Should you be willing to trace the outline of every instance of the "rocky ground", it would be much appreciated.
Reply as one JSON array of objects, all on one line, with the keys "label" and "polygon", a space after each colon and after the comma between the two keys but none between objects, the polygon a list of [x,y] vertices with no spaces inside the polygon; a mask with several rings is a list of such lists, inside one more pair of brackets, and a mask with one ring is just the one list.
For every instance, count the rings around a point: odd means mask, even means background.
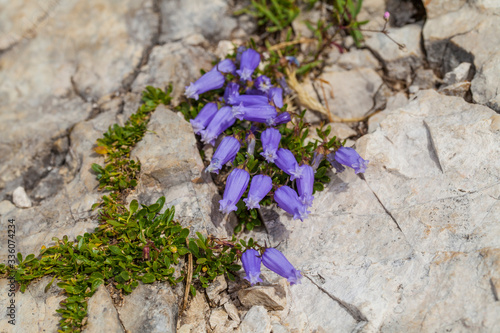
[{"label": "rocky ground", "polygon": [[[221,277],[204,293],[200,291],[183,314],[178,310],[184,288],[159,284],[141,285],[118,306],[107,289],[102,286],[89,302],[88,332],[339,332],[496,332],[500,326],[500,7],[495,0],[464,0],[400,1],[366,0],[361,16],[371,20],[368,29],[380,28],[385,9],[392,10],[390,36],[406,46],[403,50],[382,34],[366,33],[366,46],[344,54],[332,49],[319,80],[311,77],[303,86],[334,114],[343,117],[358,117],[381,110],[364,125],[334,124],[334,133],[348,140],[371,164],[362,178],[349,170],[339,175],[331,174],[332,181],[323,192],[317,193],[310,218],[303,222],[293,220],[281,210],[263,209],[265,227],[245,235],[278,247],[304,275],[301,285],[289,286],[284,279],[263,270],[264,284],[250,288],[242,279],[231,283]],[[9,219],[15,218],[17,251],[35,254],[54,237],[74,237],[98,226],[91,206],[102,197],[90,165],[103,161],[92,149],[96,139],[114,123],[122,124],[140,103],[140,93],[147,84],[163,88],[173,81],[175,100],[217,56],[224,56],[232,42],[242,44],[255,30],[255,23],[249,16],[232,17],[232,1],[163,0],[107,1],[46,0],[42,1],[0,1],[0,214],[3,231]],[[225,220],[218,211],[219,192],[204,168],[191,127],[181,116],[162,106],[152,115],[148,133],[131,154],[143,163],[138,188],[128,197],[148,204],[165,194],[168,206],[175,205],[178,219],[198,231],[224,237],[231,233],[235,217]],[[56,332],[58,319],[55,311],[63,297],[55,283],[46,294],[43,289],[51,279],[46,277],[16,296],[18,325],[8,325],[4,310],[0,315],[0,332]],[[7,232],[0,232],[0,258],[5,262]],[[308,34],[299,17],[294,23],[295,30]],[[309,110],[309,120],[318,121],[320,115]],[[6,292],[1,292],[1,305],[8,301]],[[0,280],[1,290],[7,290],[7,280]]]}]

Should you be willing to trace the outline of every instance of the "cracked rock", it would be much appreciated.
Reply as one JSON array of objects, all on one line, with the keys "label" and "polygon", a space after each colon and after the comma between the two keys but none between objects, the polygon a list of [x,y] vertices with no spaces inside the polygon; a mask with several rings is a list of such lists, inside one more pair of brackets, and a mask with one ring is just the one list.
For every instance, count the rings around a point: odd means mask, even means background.
[{"label": "cracked rock", "polygon": [[286,292],[279,284],[274,286],[256,286],[245,289],[240,290],[238,293],[238,297],[243,306],[250,308],[255,305],[264,306],[267,310],[274,311],[283,310],[286,305]]},{"label": "cracked rock", "polygon": [[224,327],[228,319],[228,315],[224,309],[220,308],[212,310],[209,321],[210,326],[212,329],[216,329],[218,327]]},{"label": "cracked rock", "polygon": [[88,301],[88,317],[87,326],[84,332],[87,333],[96,333],[100,332],[121,333],[125,332],[125,330],[120,322],[119,315],[107,290],[104,285],[101,285],[94,294]]},{"label": "cracked rock", "polygon": [[118,310],[124,327],[127,331],[133,332],[170,333],[175,333],[176,329],[178,314],[178,305],[179,299],[176,297],[168,283],[142,284],[141,282],[138,287],[129,295],[125,296],[123,304]]},{"label": "cracked rock", "polygon": [[262,306],[253,306],[247,313],[243,319],[239,327],[239,333],[270,333],[272,328],[270,318],[267,313],[267,310]]},{"label": "cracked rock", "polygon": [[388,28],[390,37],[399,43],[404,45],[404,48],[401,48],[384,34],[380,33],[375,34],[367,39],[366,44],[369,48],[383,60],[386,70],[386,74],[390,77],[401,80],[406,80],[416,70],[423,65],[423,54],[421,49],[420,42],[422,27],[420,24],[413,24],[398,28]]},{"label": "cracked rock", "polygon": [[[208,174],[203,172],[204,166],[198,151],[195,137],[191,125],[175,113],[160,105],[152,116],[148,125],[148,131],[142,141],[138,143],[131,153],[131,158],[148,162],[141,165],[141,173],[137,189],[125,199],[129,202],[135,199],[144,204],[153,204],[161,195],[166,197],[166,208],[175,205],[176,213],[176,219],[184,226],[190,226],[191,233],[199,232],[224,237],[232,232],[233,228],[231,220],[234,216],[225,217],[219,212],[218,202],[220,198],[216,187]],[[184,147],[180,151],[179,147]]]},{"label": "cracked rock", "polygon": [[227,288],[227,284],[225,279],[223,275],[220,275],[216,277],[214,281],[210,283],[206,290],[207,297],[208,297],[210,301],[213,301],[218,302],[219,299],[220,301],[220,293]]},{"label": "cracked rock", "polygon": [[227,313],[231,319],[238,323],[240,322],[240,316],[239,318],[238,310],[235,305],[229,302],[224,304],[224,308]]}]

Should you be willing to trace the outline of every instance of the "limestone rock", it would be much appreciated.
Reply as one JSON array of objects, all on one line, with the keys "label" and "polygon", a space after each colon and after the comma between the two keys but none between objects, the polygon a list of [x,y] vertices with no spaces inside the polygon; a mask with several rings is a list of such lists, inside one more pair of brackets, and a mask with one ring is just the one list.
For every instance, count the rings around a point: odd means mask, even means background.
[{"label": "limestone rock", "polygon": [[224,327],[228,319],[228,315],[224,309],[221,308],[212,310],[212,312],[210,316],[209,322],[212,329],[216,329],[218,327]]},{"label": "limestone rock", "polygon": [[243,319],[239,327],[239,333],[271,333],[271,324],[270,319],[265,308],[261,306],[253,306],[247,313]]},{"label": "limestone rock", "polygon": [[200,2],[196,0],[175,0],[173,1],[160,1],[160,7],[162,18],[162,23],[160,41],[164,43],[179,40],[193,34],[200,33],[207,39],[212,40],[228,39],[233,29],[235,29],[237,24],[235,19],[230,14],[227,0],[217,0],[204,2]]},{"label": "limestone rock", "polygon": [[240,318],[238,312],[238,311],[235,305],[229,302],[224,304],[224,308],[227,313],[231,319],[238,323],[240,322]]},{"label": "limestone rock", "polygon": [[206,290],[207,297],[212,301],[216,300],[218,297],[220,298],[219,294],[228,287],[225,279],[223,275],[220,275],[216,277],[214,281],[210,283]]},{"label": "limestone rock", "polygon": [[13,201],[16,206],[20,208],[28,208],[32,206],[32,203],[30,199],[26,193],[24,188],[22,187],[17,187],[13,192],[12,197],[13,195]]},{"label": "limestone rock", "polygon": [[[60,308],[59,303],[64,300],[64,296],[60,294],[61,290],[56,284],[58,282],[53,283],[47,292],[43,291],[52,278],[47,276],[38,281],[30,285],[23,294],[19,291],[15,292],[15,304],[16,308],[15,321],[15,325],[8,324],[8,320],[14,319],[7,316],[7,311],[0,312],[0,332],[25,333],[36,333],[45,330],[45,332],[56,333],[58,329],[58,323],[61,316],[55,311]],[[11,298],[8,294],[10,287],[7,279],[0,279],[0,288],[6,292],[0,293],[0,302],[7,307]]]},{"label": "limestone rock", "polygon": [[424,42],[430,64],[436,68],[440,69],[442,73],[447,73],[463,62],[473,63],[477,72],[472,82],[471,91],[475,102],[486,105],[498,112],[500,111],[500,105],[496,102],[498,98],[500,70],[499,62],[500,56],[500,15],[500,3],[486,0],[474,2],[455,1],[455,6],[446,7],[443,1],[438,1],[440,10],[428,13],[430,18],[426,23],[423,30]]},{"label": "limestone rock", "polygon": [[391,111],[374,132],[359,139],[355,147],[362,157],[370,161],[364,180],[349,170],[335,176],[325,190],[316,194],[309,218],[303,224],[277,209],[273,222],[282,224],[284,239],[271,241],[271,246],[281,243],[278,248],[303,275],[302,284],[290,288],[290,313],[282,320],[290,330],[322,329],[327,332],[355,330],[393,332],[417,325],[424,331],[434,331],[444,327],[453,330],[465,330],[471,326],[488,332],[499,325],[500,306],[491,291],[491,282],[498,278],[497,266],[500,244],[500,229],[497,222],[500,217],[500,188],[498,176],[500,172],[500,132],[496,113],[484,106],[467,104],[462,98],[443,96],[434,91],[419,91],[411,103]]},{"label": "limestone rock", "polygon": [[209,311],[209,306],[207,302],[203,293],[198,292],[195,297],[191,300],[187,309],[182,315],[180,323],[181,324],[181,328],[187,332],[206,332],[207,330],[206,315]]},{"label": "limestone rock", "polygon": [[240,301],[245,307],[250,308],[256,305],[263,306],[268,310],[272,311],[281,310],[285,309],[286,303],[286,292],[279,284],[274,286],[256,286],[240,290],[238,293],[238,297]]},{"label": "limestone rock", "polygon": [[391,77],[402,80],[406,80],[415,70],[423,65],[423,55],[420,44],[420,39],[422,28],[420,24],[413,24],[398,28],[388,28],[390,37],[399,43],[404,45],[403,50],[395,43],[382,33],[378,33],[373,35],[366,40],[366,45],[384,61],[387,73]]},{"label": "limestone rock", "polygon": [[167,109],[163,106],[159,106],[150,119],[148,131],[142,141],[138,143],[131,153],[131,158],[148,163],[142,163],[140,179],[136,190],[126,198],[128,202],[137,199],[140,203],[152,204],[161,196],[166,196],[166,207],[175,206],[176,212],[176,219],[184,226],[191,225],[194,220],[199,221],[190,228],[192,234],[198,231],[205,234],[209,233],[223,237],[232,231],[235,226],[230,226],[227,220],[218,210],[219,194],[209,175],[203,172],[204,166],[197,149],[196,142],[191,125],[175,113]]},{"label": "limestone rock", "polygon": [[125,332],[125,330],[120,322],[119,315],[107,290],[102,284],[88,302],[88,317],[87,326],[84,331],[85,333],[112,332],[110,333],[119,332]]},{"label": "limestone rock", "polygon": [[130,295],[125,296],[123,306],[118,309],[125,330],[132,332],[145,332],[158,333],[162,332],[169,333],[175,333],[178,314],[178,305],[179,299],[176,297],[168,283],[158,283],[145,285],[141,283]]},{"label": "limestone rock", "polygon": [[445,74],[443,81],[444,84],[449,85],[466,81],[469,81],[470,72],[471,68],[471,64],[466,62],[464,62],[451,71]]},{"label": "limestone rock", "polygon": [[[324,86],[326,94],[327,104],[331,113],[337,116],[344,118],[363,117],[374,105],[374,97],[377,91],[382,84],[382,80],[378,74],[372,69],[364,68],[349,71],[335,72],[337,71],[329,72],[327,67],[324,72],[319,78],[327,82]],[[315,83],[318,91],[321,91],[320,83]]]},{"label": "limestone rock", "polygon": [[[173,91],[174,103],[183,94],[186,86],[195,81],[200,77],[200,69],[210,70],[213,66],[211,62],[216,59],[202,47],[185,45],[183,42],[174,42],[154,47],[151,52],[147,65],[142,67],[136,79],[132,85],[132,91],[138,95],[144,90],[145,86],[150,85],[164,89],[171,83],[173,84]],[[134,104],[130,108],[134,113],[140,101],[140,95]]]}]

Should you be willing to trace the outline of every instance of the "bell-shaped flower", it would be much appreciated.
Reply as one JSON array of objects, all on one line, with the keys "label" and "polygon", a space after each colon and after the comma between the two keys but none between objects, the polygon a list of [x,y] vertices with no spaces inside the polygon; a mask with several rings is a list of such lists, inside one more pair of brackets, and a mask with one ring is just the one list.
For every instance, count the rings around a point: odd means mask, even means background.
[{"label": "bell-shaped flower", "polygon": [[285,278],[289,281],[291,285],[300,284],[302,276],[300,271],[295,269],[293,266],[279,250],[272,248],[267,248],[264,252],[262,256],[262,262],[264,265],[266,267],[277,274]]},{"label": "bell-shaped flower", "polygon": [[283,112],[279,114],[274,118],[269,119],[266,123],[269,126],[277,126],[288,122],[291,121],[291,117],[289,113],[287,112]]},{"label": "bell-shaped flower", "polygon": [[240,76],[240,80],[246,81],[251,80],[251,77],[254,71],[258,66],[260,62],[260,54],[256,51],[252,49],[248,49],[242,52],[240,63],[240,69],[235,72]]},{"label": "bell-shaped flower", "polygon": [[311,211],[307,211],[307,207],[301,202],[296,192],[291,188],[287,186],[281,186],[275,191],[274,195],[274,199],[278,204],[278,206],[293,216],[294,219],[299,219],[302,221],[307,217],[310,212]]},{"label": "bell-shaped flower", "polygon": [[272,86],[271,81],[268,77],[264,75],[260,75],[255,81],[255,85],[258,90],[262,92],[267,93]]},{"label": "bell-shaped flower", "polygon": [[231,111],[231,107],[225,106],[220,109],[213,118],[205,130],[200,131],[202,141],[206,144],[214,145],[216,140],[218,136],[228,128],[233,125],[236,120],[233,115]]},{"label": "bell-shaped flower", "polygon": [[324,157],[324,154],[320,153],[319,153],[316,151],[315,150],[313,157],[313,159],[311,165],[315,173],[318,168],[320,164]]},{"label": "bell-shaped flower", "polygon": [[350,167],[354,169],[356,174],[365,172],[369,161],[362,158],[360,156],[353,148],[345,147],[340,147],[335,154],[335,160],[340,163],[346,166]]},{"label": "bell-shaped flower", "polygon": [[277,150],[277,157],[274,163],[284,172],[291,176],[290,179],[292,181],[297,178],[301,178],[303,170],[298,164],[295,157],[291,151],[287,149],[281,148]]},{"label": "bell-shaped flower", "polygon": [[326,158],[331,165],[331,166],[335,168],[337,173],[341,173],[341,172],[345,171],[345,167],[341,164],[335,160],[335,152],[334,152],[327,154]]},{"label": "bell-shaped flower", "polygon": [[274,104],[277,107],[281,109],[283,106],[283,89],[282,89],[278,87],[274,87],[269,90],[269,100],[271,100]]},{"label": "bell-shaped flower", "polygon": [[242,117],[246,120],[261,123],[266,123],[270,118],[276,117],[277,113],[276,108],[268,104],[265,105],[260,105],[242,106],[241,110],[243,113]]},{"label": "bell-shaped flower", "polygon": [[281,137],[280,131],[274,128],[269,128],[262,132],[261,137],[262,146],[264,151],[260,154],[265,158],[268,163],[274,163],[277,157],[277,152]]},{"label": "bell-shaped flower", "polygon": [[227,214],[238,209],[236,205],[245,191],[247,187],[250,177],[249,173],[242,169],[237,168],[232,171],[227,178],[226,185],[223,196],[223,199],[219,201],[220,205],[220,211]]},{"label": "bell-shaped flower", "polygon": [[296,183],[300,201],[305,205],[311,207],[314,197],[312,196],[314,183],[314,171],[312,167],[308,165],[301,166],[302,170],[302,177],[297,179]]},{"label": "bell-shaped flower", "polygon": [[259,202],[269,193],[272,188],[272,180],[270,176],[264,175],[257,175],[252,178],[250,187],[247,198],[243,199],[248,209],[260,208]]},{"label": "bell-shaped flower", "polygon": [[246,51],[248,49],[244,46],[239,46],[237,50],[236,59],[235,59],[237,64],[240,64],[241,62],[242,53]]},{"label": "bell-shaped flower", "polygon": [[264,105],[269,105],[269,101],[267,97],[268,96],[252,95],[237,95],[239,96],[234,96],[229,104],[233,105],[237,105],[242,104],[243,106]]},{"label": "bell-shaped flower", "polygon": [[259,254],[259,252],[253,249],[247,249],[242,255],[241,259],[243,267],[247,276],[243,277],[250,282],[252,286],[253,285],[259,282],[263,282],[261,278],[259,277],[261,272],[260,268],[262,260]]},{"label": "bell-shaped flower", "polygon": [[235,73],[236,67],[234,63],[231,59],[225,59],[221,61],[214,67],[220,72],[225,73]]},{"label": "bell-shaped flower", "polygon": [[201,131],[206,128],[206,127],[214,117],[217,112],[217,104],[215,103],[207,103],[201,110],[195,118],[196,119],[191,119],[190,122],[193,128],[195,134],[200,134]]},{"label": "bell-shaped flower", "polygon": [[232,105],[237,103],[237,99],[239,96],[239,87],[238,83],[230,82],[226,87],[224,94],[224,100],[226,104]]},{"label": "bell-shaped flower", "polygon": [[212,158],[210,165],[206,168],[206,172],[213,172],[218,174],[223,165],[234,160],[241,146],[238,140],[234,137],[228,136],[223,139],[217,148]]},{"label": "bell-shaped flower", "polygon": [[186,98],[193,98],[196,100],[198,100],[200,94],[212,90],[218,89],[223,87],[225,80],[224,75],[220,72],[216,70],[212,70],[202,75],[198,80],[186,87],[185,94]]}]

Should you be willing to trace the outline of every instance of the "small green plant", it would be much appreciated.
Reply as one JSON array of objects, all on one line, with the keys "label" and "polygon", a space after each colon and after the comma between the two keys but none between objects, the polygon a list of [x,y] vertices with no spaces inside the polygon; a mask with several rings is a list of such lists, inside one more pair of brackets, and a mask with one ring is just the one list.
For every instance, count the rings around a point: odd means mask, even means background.
[{"label": "small green plant", "polygon": [[294,19],[299,15],[300,11],[294,0],[251,0],[251,8],[246,8],[235,15],[247,13],[257,18],[258,25],[265,27],[266,31],[271,32],[278,32],[290,26]]},{"label": "small green plant", "polygon": [[[171,85],[166,92],[152,87],[147,87],[143,94],[143,103],[123,126],[113,125],[97,142],[96,152],[105,156],[105,167],[95,164],[91,167],[99,180],[100,188],[111,193],[102,197],[102,202],[96,203],[93,208],[100,207],[99,216],[100,224],[94,232],[77,236],[73,242],[66,235],[62,239],[54,238],[55,246],[43,247],[39,255],[30,254],[23,258],[22,254],[17,254],[19,265],[10,271],[4,264],[0,265],[0,274],[12,274],[20,286],[22,293],[32,281],[51,274],[53,280],[45,287],[46,292],[56,280],[67,296],[57,311],[61,315],[59,332],[81,332],[85,326],[87,314],[87,302],[101,284],[110,285],[120,293],[129,294],[140,282],[148,284],[158,281],[165,281],[174,285],[184,280],[186,273],[181,267],[187,255],[194,256],[193,272],[194,282],[206,288],[218,275],[226,274],[230,280],[235,278],[231,272],[239,270],[240,266],[234,264],[241,252],[241,244],[222,240],[197,233],[197,237],[189,237],[190,231],[174,220],[175,208],[171,207],[164,210],[165,198],[161,197],[151,205],[140,205],[135,199],[127,207],[123,201],[126,193],[136,185],[140,162],[129,159],[130,151],[146,132],[149,118],[158,105],[170,103]],[[196,290],[192,285],[188,287],[194,295]]]}]

